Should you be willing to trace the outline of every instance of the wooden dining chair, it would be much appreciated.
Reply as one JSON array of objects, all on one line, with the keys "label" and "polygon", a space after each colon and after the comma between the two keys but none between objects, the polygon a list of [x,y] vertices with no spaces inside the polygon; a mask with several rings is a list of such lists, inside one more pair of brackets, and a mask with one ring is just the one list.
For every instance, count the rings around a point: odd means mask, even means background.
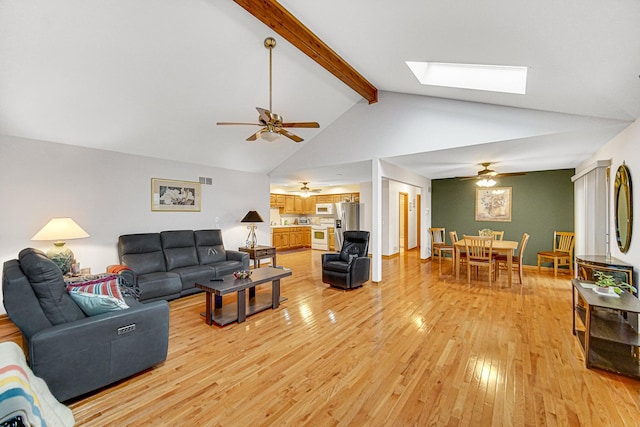
[{"label": "wooden dining chair", "polygon": [[[524,232],[520,247],[519,254],[512,257],[512,266],[513,270],[517,269],[521,286],[523,283],[523,267],[522,261],[525,249],[527,245],[530,235]],[[500,268],[507,269],[508,267],[508,260],[507,255],[499,254],[495,257],[498,263],[498,274]]]},{"label": "wooden dining chair", "polygon": [[445,228],[434,227],[429,229],[431,237],[432,251],[433,255],[437,254],[439,262],[439,268],[441,268],[442,254],[444,252],[449,252],[453,260],[453,245],[446,245],[446,239]]},{"label": "wooden dining chair", "polygon": [[[456,231],[450,231],[449,233],[452,246],[457,242],[459,241],[459,239]],[[460,261],[459,259],[460,265],[464,266],[466,263],[466,252],[464,249],[460,249]],[[455,265],[453,267],[455,270]]]},{"label": "wooden dining chair", "polygon": [[558,266],[563,266],[565,265],[569,267],[570,276],[573,277],[573,253],[575,242],[575,233],[571,232],[564,232],[554,231],[553,251],[538,252],[538,271],[540,271],[541,263],[547,261],[553,261],[554,265],[554,276],[556,276],[557,278]]},{"label": "wooden dining chair", "polygon": [[497,231],[493,230],[483,229],[484,230],[479,230],[479,236],[488,237],[492,237],[496,240],[503,240],[504,235],[504,231]]},{"label": "wooden dining chair", "polygon": [[496,260],[492,251],[493,241],[494,241],[493,237],[471,236],[464,235],[463,239],[465,243],[465,248],[467,256],[467,280],[470,285],[471,270],[471,266],[476,267],[476,277],[478,277],[478,267],[488,267],[488,279],[489,285],[491,288],[492,280],[492,276],[496,278],[497,265]]}]

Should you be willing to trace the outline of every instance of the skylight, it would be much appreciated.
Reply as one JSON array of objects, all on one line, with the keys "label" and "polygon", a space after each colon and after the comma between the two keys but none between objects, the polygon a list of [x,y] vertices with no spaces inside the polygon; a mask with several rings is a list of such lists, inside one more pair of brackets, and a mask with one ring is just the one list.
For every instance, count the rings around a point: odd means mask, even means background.
[{"label": "skylight", "polygon": [[429,85],[489,91],[522,94],[526,94],[526,83],[528,67],[517,66],[443,63],[406,61],[406,63],[421,84]]}]

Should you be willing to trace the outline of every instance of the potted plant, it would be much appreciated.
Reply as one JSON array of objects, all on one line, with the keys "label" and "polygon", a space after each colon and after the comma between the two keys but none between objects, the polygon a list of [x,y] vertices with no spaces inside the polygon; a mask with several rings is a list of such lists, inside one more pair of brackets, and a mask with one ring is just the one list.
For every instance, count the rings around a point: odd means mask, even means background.
[{"label": "potted plant", "polygon": [[605,290],[611,288],[613,289],[615,293],[619,295],[623,293],[623,290],[631,291],[637,294],[637,289],[631,285],[623,282],[617,283],[614,279],[612,275],[609,275],[602,271],[594,271],[593,276],[598,279],[595,281],[595,285]]}]

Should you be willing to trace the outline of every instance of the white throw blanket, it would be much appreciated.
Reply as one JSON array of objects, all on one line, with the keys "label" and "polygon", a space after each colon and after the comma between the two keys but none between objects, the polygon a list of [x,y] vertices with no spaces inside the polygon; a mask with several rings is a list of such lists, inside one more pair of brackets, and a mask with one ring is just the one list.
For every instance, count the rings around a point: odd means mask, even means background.
[{"label": "white throw blanket", "polygon": [[36,377],[28,366],[22,349],[13,342],[1,342],[0,347],[0,424],[17,416],[21,416],[25,425],[36,427],[62,427],[73,426],[75,422],[72,412],[69,408],[58,402],[49,390],[45,382],[40,378]]}]

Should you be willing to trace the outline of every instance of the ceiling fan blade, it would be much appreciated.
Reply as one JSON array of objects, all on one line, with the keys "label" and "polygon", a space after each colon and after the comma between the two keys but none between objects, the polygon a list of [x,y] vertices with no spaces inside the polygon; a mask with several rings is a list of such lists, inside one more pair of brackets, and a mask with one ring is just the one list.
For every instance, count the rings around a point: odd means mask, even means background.
[{"label": "ceiling fan blade", "polygon": [[260,126],[264,126],[264,124],[256,123],[237,122],[218,122],[215,124],[220,125],[243,125]]},{"label": "ceiling fan blade", "polygon": [[269,110],[263,109],[265,108],[256,107],[256,108],[259,113],[260,119],[264,121],[266,125],[266,123],[270,122],[271,118],[271,114]]},{"label": "ceiling fan blade", "polygon": [[285,130],[281,128],[277,128],[276,131],[282,135],[287,137],[298,143],[303,141],[303,139],[296,135]]},{"label": "ceiling fan blade", "polygon": [[257,139],[261,134],[263,132],[267,129],[265,127],[254,134],[250,136],[245,140],[248,141],[256,141]]},{"label": "ceiling fan blade", "polygon": [[321,126],[316,122],[295,122],[291,123],[283,123],[280,125],[281,127],[298,128],[318,128]]},{"label": "ceiling fan blade", "polygon": [[527,174],[522,172],[517,172],[515,173],[500,173],[495,176],[499,177],[514,176],[521,176]]}]

